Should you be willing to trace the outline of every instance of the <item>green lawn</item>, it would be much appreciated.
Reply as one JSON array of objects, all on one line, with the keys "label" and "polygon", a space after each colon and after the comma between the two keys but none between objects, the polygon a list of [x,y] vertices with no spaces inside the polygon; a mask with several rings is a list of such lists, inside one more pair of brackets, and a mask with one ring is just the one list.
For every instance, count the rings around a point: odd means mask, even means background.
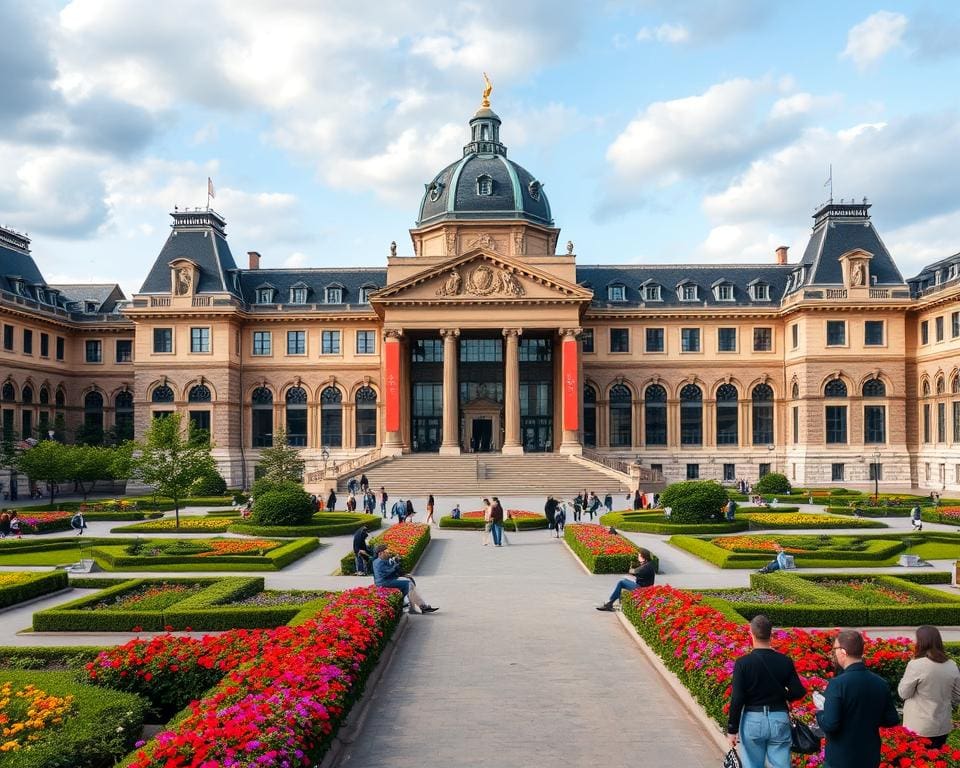
[{"label": "green lawn", "polygon": [[44,566],[51,566],[74,563],[80,560],[81,547],[77,544],[68,544],[61,547],[54,547],[30,552],[18,553],[0,553],[0,566],[16,566],[21,565]]}]

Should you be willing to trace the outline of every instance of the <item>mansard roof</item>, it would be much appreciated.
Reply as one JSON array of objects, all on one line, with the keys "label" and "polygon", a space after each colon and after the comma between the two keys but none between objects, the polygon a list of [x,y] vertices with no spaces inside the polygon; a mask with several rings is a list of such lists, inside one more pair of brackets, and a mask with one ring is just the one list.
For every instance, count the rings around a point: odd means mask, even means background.
[{"label": "mansard roof", "polygon": [[84,304],[91,302],[96,304],[96,313],[109,313],[114,311],[118,303],[127,299],[118,284],[54,284],[49,287],[60,291],[68,302],[80,302]]},{"label": "mansard roof", "polygon": [[[661,307],[665,306],[690,307],[691,301],[681,301],[672,287],[691,283],[700,287],[698,301],[705,305],[729,307],[731,302],[716,300],[711,287],[721,283],[730,283],[734,289],[733,301],[740,305],[769,307],[780,301],[784,293],[788,277],[795,265],[738,264],[734,265],[706,264],[650,265],[632,265],[578,266],[576,271],[578,284],[595,289],[591,307],[623,308],[625,304],[639,307],[644,302],[639,288],[645,285],[654,284],[666,287],[661,293],[661,301],[645,303],[650,306]],[[595,288],[619,281],[626,286],[625,302],[609,302]],[[758,281],[770,285],[770,300],[754,300],[748,286]]]},{"label": "mansard roof", "polygon": [[15,278],[20,278],[26,285],[45,285],[45,281],[30,252],[30,240],[27,236],[10,229],[0,227],[0,289],[16,293]]},{"label": "mansard roof", "polygon": [[927,265],[915,276],[908,280],[912,295],[918,296],[944,289],[949,286],[955,286],[960,278],[960,253],[956,253],[950,256]]},{"label": "mansard roof", "polygon": [[[289,290],[294,287],[306,287],[312,296],[318,297],[318,307],[330,306],[342,311],[344,305],[359,304],[359,293],[361,288],[383,287],[386,283],[386,270],[375,268],[292,268],[290,269],[263,269],[238,271],[238,283],[242,299],[247,303],[252,305],[256,303],[256,288],[263,287],[265,283],[276,289],[275,303],[283,304],[289,302]],[[340,287],[343,292],[343,303],[335,305],[324,305],[322,302],[325,297],[324,290],[328,287]]]}]

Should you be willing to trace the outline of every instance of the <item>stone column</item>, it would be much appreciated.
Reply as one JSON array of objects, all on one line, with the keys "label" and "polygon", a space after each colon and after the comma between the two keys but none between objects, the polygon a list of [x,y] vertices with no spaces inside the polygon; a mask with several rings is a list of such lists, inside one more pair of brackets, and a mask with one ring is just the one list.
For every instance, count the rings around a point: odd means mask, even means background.
[{"label": "stone column", "polygon": [[505,435],[502,450],[504,454],[518,455],[523,454],[523,447],[520,438],[519,366],[518,342],[523,329],[515,328],[509,328],[502,331],[506,340],[505,367],[504,405],[505,419]]},{"label": "stone column", "polygon": [[385,410],[385,438],[383,446],[385,453],[401,454],[403,441],[401,431],[401,343],[402,329],[384,329],[383,334]]},{"label": "stone column", "polygon": [[583,450],[579,435],[580,419],[580,394],[582,390],[579,375],[579,346],[577,339],[581,332],[580,328],[560,329],[561,340],[562,402],[562,440],[559,450],[561,454],[581,455]]},{"label": "stone column", "polygon": [[460,333],[459,329],[441,329],[440,334],[443,340],[443,422],[442,442],[439,453],[445,455],[459,455],[461,451],[459,440],[458,372],[457,340]]}]

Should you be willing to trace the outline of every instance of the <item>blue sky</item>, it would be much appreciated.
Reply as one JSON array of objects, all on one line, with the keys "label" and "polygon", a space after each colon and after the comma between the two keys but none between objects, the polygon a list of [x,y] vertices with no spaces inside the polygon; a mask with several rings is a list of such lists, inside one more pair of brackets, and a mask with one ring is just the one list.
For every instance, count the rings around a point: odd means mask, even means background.
[{"label": "blue sky", "polygon": [[241,267],[248,249],[263,253],[263,266],[383,265],[391,239],[405,255],[424,184],[460,155],[486,70],[495,84],[492,98],[511,157],[543,181],[562,239],[573,239],[580,263],[772,262],[775,246],[785,244],[798,259],[832,162],[835,198],[871,198],[875,223],[906,277],[932,261],[960,250],[960,123],[958,116],[960,9],[955,3],[781,3],[752,0],[642,0],[602,3],[491,0],[481,2],[310,2],[79,0],[69,3],[0,0],[0,18],[18,45],[0,50],[0,223],[30,233],[38,263],[50,282],[115,281],[134,293],[164,242],[173,206],[205,205],[207,176],[217,185],[216,207],[227,219],[229,240]]}]

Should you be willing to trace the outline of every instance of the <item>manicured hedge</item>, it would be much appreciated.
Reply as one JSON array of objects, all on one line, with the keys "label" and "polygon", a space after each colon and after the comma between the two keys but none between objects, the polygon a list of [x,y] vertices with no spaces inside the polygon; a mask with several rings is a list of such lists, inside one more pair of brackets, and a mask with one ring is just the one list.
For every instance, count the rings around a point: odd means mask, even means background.
[{"label": "manicured hedge", "polygon": [[[18,583],[0,588],[0,609],[9,606],[66,588],[68,585],[67,574],[64,570],[44,573],[17,573],[23,580]],[[12,574],[4,573],[6,577]]]},{"label": "manicured hedge", "polygon": [[[867,542],[866,549],[860,551],[824,550],[807,554],[794,554],[797,567],[868,567],[889,565],[896,561],[897,555],[905,549],[904,543],[898,539],[871,537]],[[774,553],[736,552],[713,545],[709,539],[680,535],[670,537],[669,543],[698,556],[722,568],[759,568],[770,562],[774,558]]]},{"label": "manicured hedge", "polygon": [[[371,552],[378,544],[385,543],[391,546],[392,551],[398,551],[391,545],[391,537],[401,536],[409,528],[401,531],[401,526],[417,526],[420,533],[412,543],[408,552],[398,552],[401,556],[402,570],[408,573],[412,571],[421,557],[430,541],[430,526],[416,523],[404,523],[389,528],[376,538],[368,539],[368,547]],[[340,563],[340,575],[352,575],[356,572],[354,555],[352,551],[342,557]]]},{"label": "manicured hedge", "polygon": [[95,646],[0,646],[0,669],[45,669],[49,667],[60,669],[66,668],[76,670],[80,669],[99,654],[104,648]]},{"label": "manicured hedge", "polygon": [[[817,529],[884,528],[888,527],[883,523],[871,520],[844,517],[820,513],[793,513],[781,514],[783,510],[778,509],[772,512],[766,510],[754,513],[746,513],[742,516],[749,522],[751,530],[765,530]],[[803,515],[802,522],[795,519],[796,515]],[[758,518],[758,515],[768,515],[766,519]]]},{"label": "manicured hedge", "polygon": [[854,516],[858,515],[868,518],[899,517],[909,517],[912,507],[872,507],[829,506],[825,509],[826,513],[849,516]]},{"label": "manicured hedge", "polygon": [[721,521],[708,523],[683,523],[667,520],[661,511],[624,511],[610,513],[600,516],[599,521],[602,525],[626,531],[659,534],[700,534],[737,532],[748,530],[747,520],[741,519],[730,522]]},{"label": "manicured hedge", "polygon": [[222,533],[228,530],[230,522],[225,520],[219,525],[209,524],[218,517],[214,515],[193,515],[189,516],[181,515],[179,519],[180,527],[158,527],[155,523],[160,522],[166,524],[168,520],[173,521],[173,518],[162,517],[159,521],[155,520],[129,525],[112,528],[110,533]]},{"label": "manicured hedge", "polygon": [[292,526],[261,526],[246,521],[230,524],[228,532],[256,536],[281,537],[326,537],[351,535],[362,525],[366,525],[370,531],[378,529],[382,526],[382,518],[377,515],[350,513],[320,513],[313,516],[312,521],[306,525]]},{"label": "manicured hedge", "polygon": [[914,583],[921,584],[951,584],[953,579],[953,574],[948,571],[937,571],[922,570],[914,572],[897,574],[897,578]]},{"label": "manicured hedge", "polygon": [[0,682],[11,682],[17,691],[27,685],[33,685],[51,695],[74,697],[73,710],[59,725],[51,725],[42,732],[43,737],[30,745],[29,749],[3,752],[2,765],[6,768],[100,768],[113,765],[131,749],[140,736],[147,712],[147,701],[136,695],[77,683],[74,672],[44,671],[31,670],[27,671],[0,671]]},{"label": "manicured hedge", "polygon": [[319,543],[316,538],[301,538],[285,542],[262,555],[222,555],[202,558],[181,555],[139,556],[128,555],[124,546],[104,546],[95,546],[90,553],[105,570],[128,570],[139,571],[162,570],[197,571],[259,570],[280,570],[318,547]]},{"label": "manicured hedge", "polygon": [[[439,527],[444,529],[459,530],[482,531],[485,524],[483,518],[464,518],[454,519],[448,516],[443,516],[439,522]],[[504,531],[511,532],[544,529],[548,526],[547,520],[544,516],[535,518],[514,518],[504,521]]]},{"label": "manicured hedge", "polygon": [[[564,540],[577,557],[581,560],[592,573],[626,574],[629,568],[636,565],[638,561],[636,554],[639,547],[629,540],[617,534],[610,534],[601,526],[579,524],[568,524],[564,529]],[[592,540],[595,544],[595,550],[607,549],[618,550],[613,552],[595,551],[587,543]],[[655,555],[650,556],[655,568],[659,571],[659,562]],[[585,541],[584,534],[588,537]]]}]

